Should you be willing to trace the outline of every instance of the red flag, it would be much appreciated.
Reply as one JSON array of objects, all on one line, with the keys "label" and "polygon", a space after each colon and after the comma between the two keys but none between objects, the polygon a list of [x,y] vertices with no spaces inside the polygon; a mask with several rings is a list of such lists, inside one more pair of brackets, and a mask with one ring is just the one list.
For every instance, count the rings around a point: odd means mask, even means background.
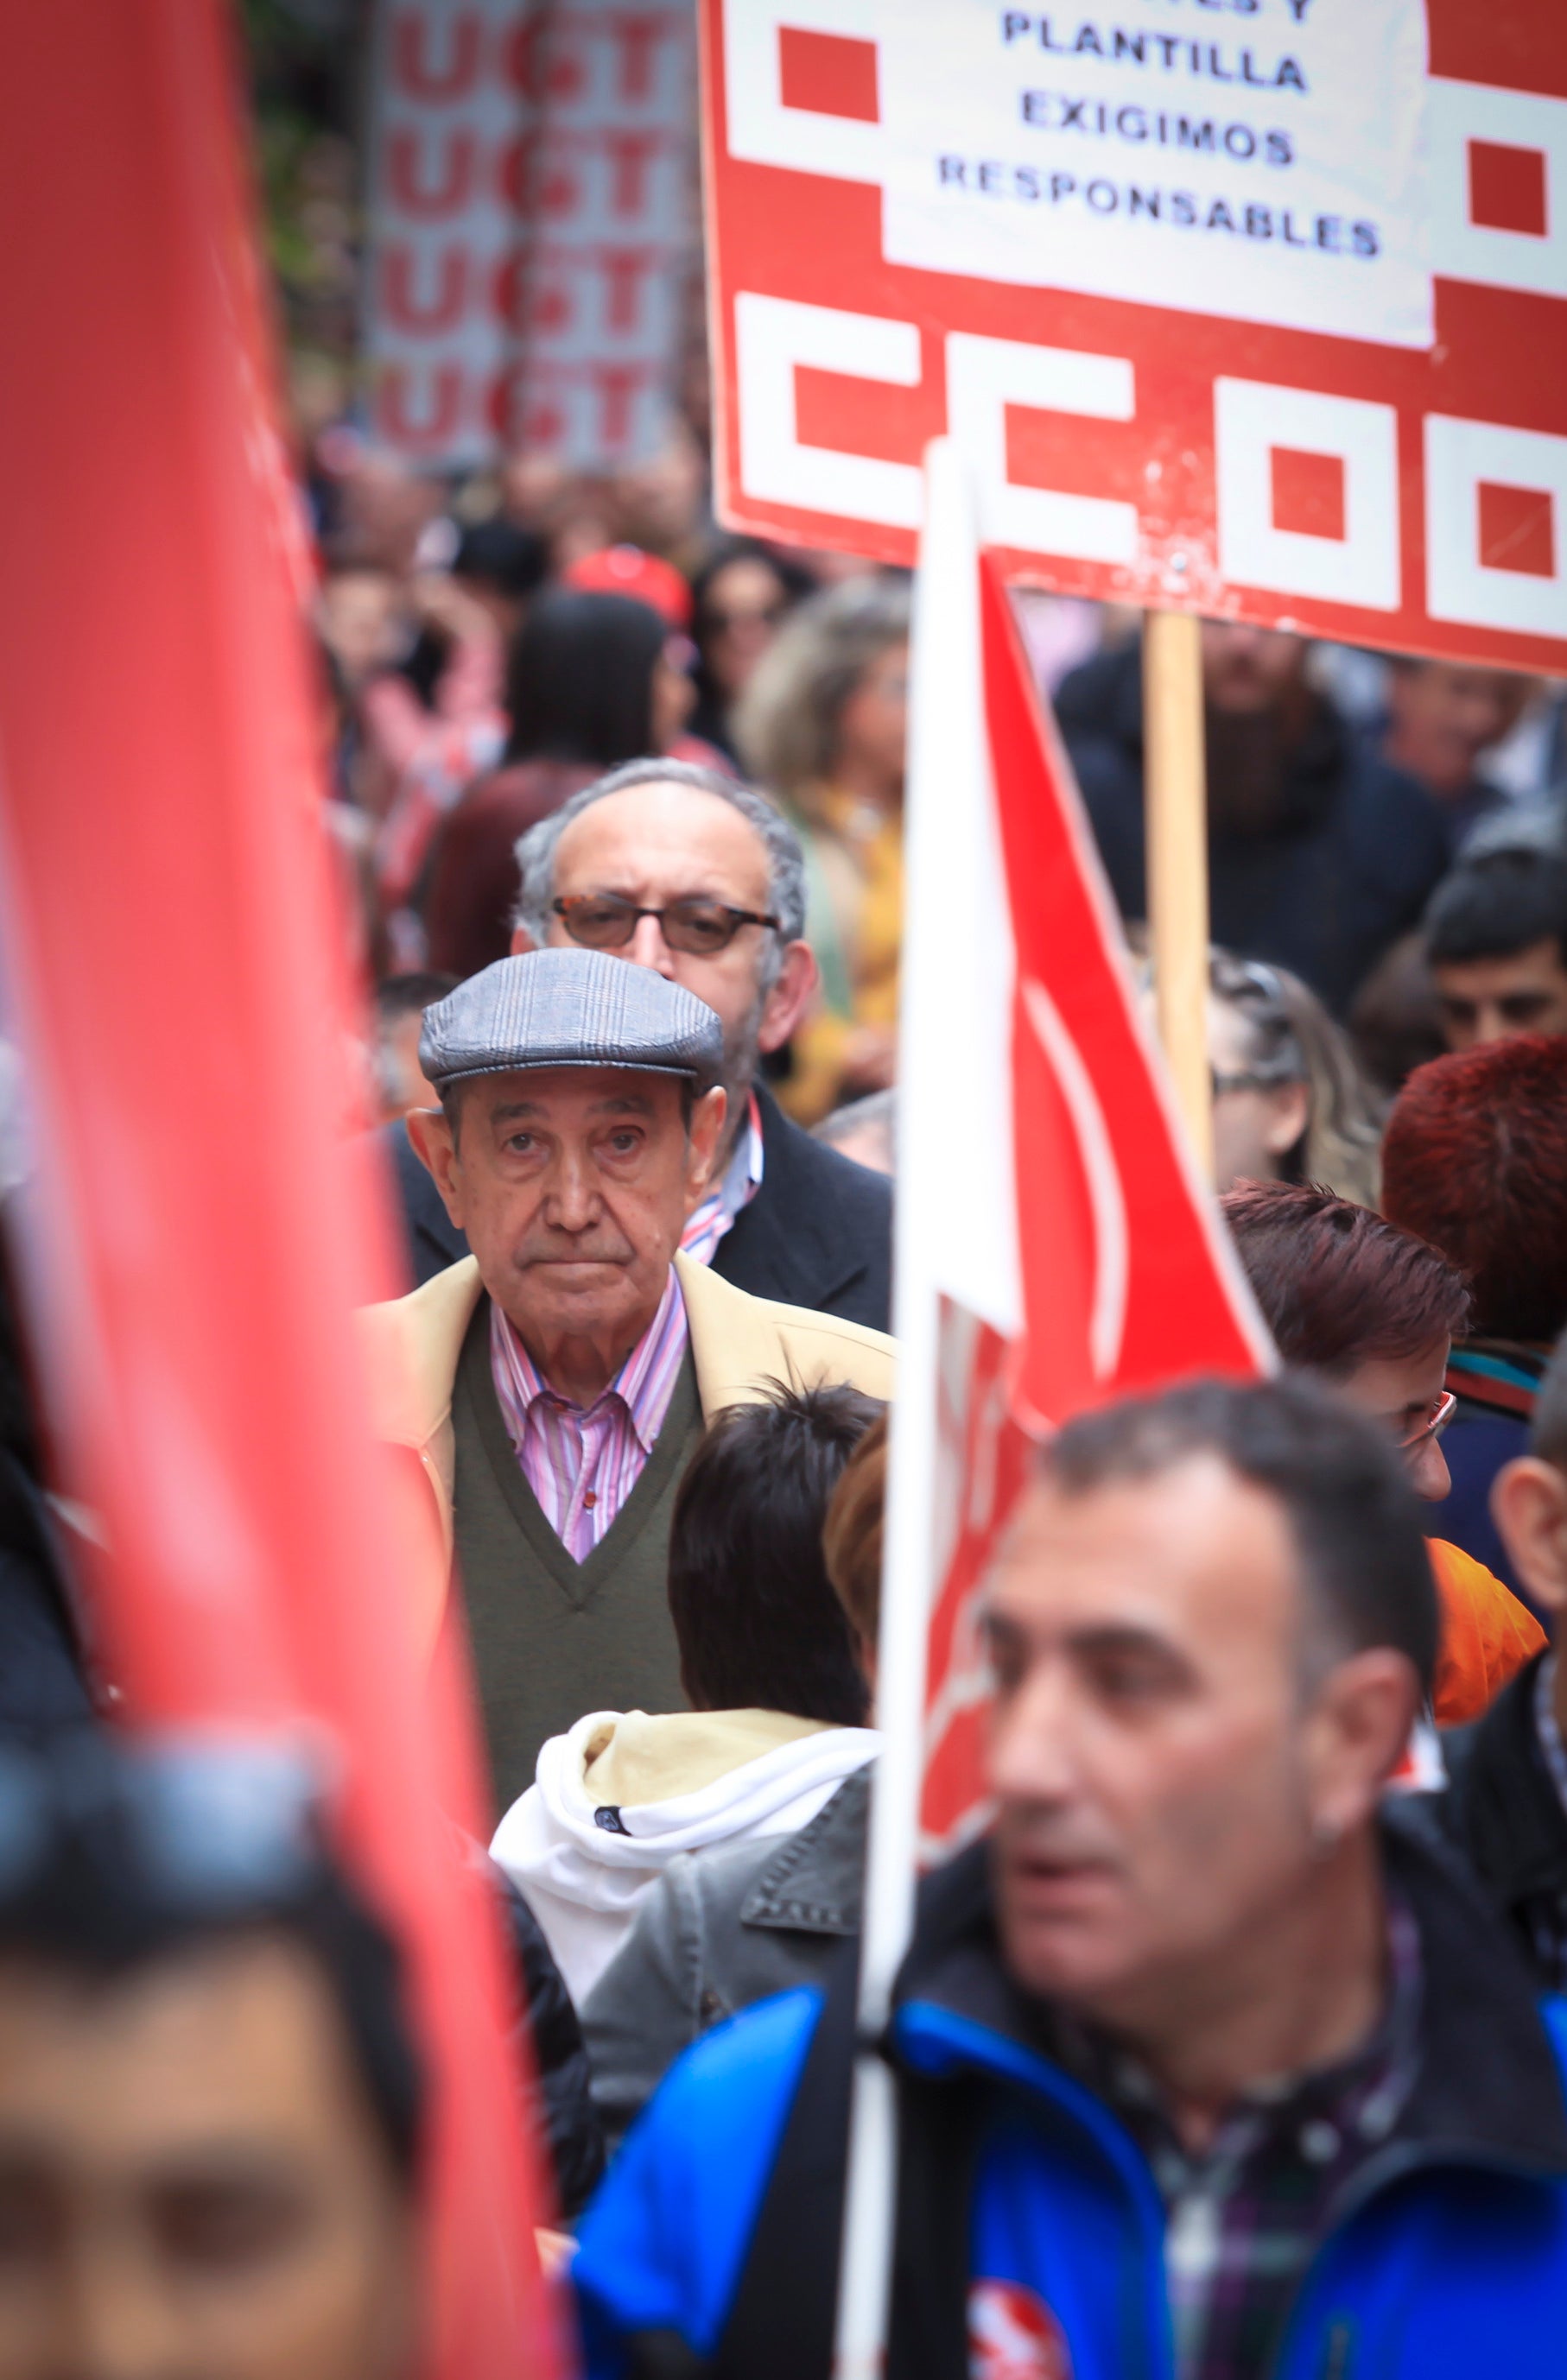
[{"label": "red flag", "polygon": [[[952,1850],[984,1822],[978,1745],[986,1689],[977,1631],[978,1588],[1026,1468],[1026,1437],[1114,1397],[1206,1371],[1252,1378],[1269,1365],[1269,1347],[1209,1192],[1192,1164],[1163,1070],[1135,993],[1124,941],[1063,745],[1040,699],[995,561],[972,548],[946,562],[978,617],[966,638],[978,654],[978,799],[988,808],[1007,994],[971,1026],[1006,1043],[1005,1061],[986,1066],[1007,1104],[980,1157],[1009,1184],[1012,1211],[999,1228],[1015,1248],[1016,1304],[1003,1330],[963,1305],[949,1265],[939,1261],[936,1562],[929,1645],[921,1840],[926,1858]],[[935,962],[949,975],[978,961],[948,939]],[[949,630],[941,648],[941,686],[949,704],[954,695]],[[942,826],[953,832],[951,795]]]},{"label": "red flag", "polygon": [[1014,1142],[1025,1322],[1015,1390],[1020,1415],[1048,1426],[1116,1396],[1207,1371],[1252,1378],[1268,1364],[1267,1343],[1211,1196],[1193,1168],[1157,1055],[1131,991],[1125,946],[1063,747],[1039,700],[1002,579],[991,557],[978,564],[986,722],[1016,957],[1012,1043]]},{"label": "red flag", "polygon": [[346,1839],[370,1891],[407,1942],[434,2100],[435,2371],[466,2380],[550,2371],[553,2352],[530,2239],[536,2207],[498,2016],[504,1977],[491,1911],[454,1864],[445,1811],[482,1825],[467,1722],[452,1680],[422,1678],[408,1621],[403,1551],[387,1524],[349,1309],[384,1272],[385,1221],[343,1147],[351,1017],[318,783],[323,733],[299,619],[298,542],[279,459],[236,120],[237,71],[216,0],[57,1],[11,13],[0,103],[0,306],[8,353],[0,422],[0,513],[7,526],[0,599],[0,836],[8,984],[40,1110],[40,1178],[30,1284],[67,1487],[100,1516],[107,1540],[92,1598],[133,1718],[171,1722],[314,1723],[342,1762]]}]

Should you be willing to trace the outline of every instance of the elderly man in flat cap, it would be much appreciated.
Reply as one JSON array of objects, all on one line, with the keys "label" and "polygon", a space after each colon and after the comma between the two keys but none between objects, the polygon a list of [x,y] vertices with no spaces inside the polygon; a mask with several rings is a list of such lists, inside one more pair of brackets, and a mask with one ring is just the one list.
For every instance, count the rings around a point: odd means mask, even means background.
[{"label": "elderly man in flat cap", "polygon": [[419,1060],[443,1105],[409,1117],[409,1135],[473,1253],[401,1300],[363,1316],[383,1438],[416,1457],[398,1475],[423,1559],[426,1631],[433,1637],[443,1613],[452,1554],[461,1582],[498,1806],[505,1806],[530,1782],[540,1744],[593,1708],[677,1709],[684,1701],[664,1582],[674,1495],[708,1415],[764,1395],[768,1383],[847,1382],[883,1399],[893,1389],[893,1342],[867,1327],[752,1297],[679,1252],[683,1227],[706,1193],[723,1132],[723,1031],[711,1009],[661,974],[585,949],[552,949],[498,961],[426,1013]]}]

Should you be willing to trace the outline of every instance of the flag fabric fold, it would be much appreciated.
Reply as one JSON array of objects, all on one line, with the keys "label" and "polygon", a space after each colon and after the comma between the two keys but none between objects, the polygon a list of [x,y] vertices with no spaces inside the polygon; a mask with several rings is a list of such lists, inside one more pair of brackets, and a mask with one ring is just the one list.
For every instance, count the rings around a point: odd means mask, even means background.
[{"label": "flag fabric fold", "polygon": [[0,880],[8,1008],[37,1107],[38,1172],[23,1267],[65,1490],[97,1517],[105,1547],[90,1581],[96,1620],[132,1726],[297,1731],[324,1747],[346,1860],[405,1947],[430,2096],[431,2372],[449,2380],[549,2379],[557,2353],[532,2241],[541,2210],[504,2023],[510,1986],[494,1907],[456,1852],[449,1815],[485,1828],[464,1684],[444,1656],[427,1676],[415,1651],[409,1580],[389,1512],[349,1309],[388,1278],[391,1235],[368,1172],[346,1143],[353,1014],[319,781],[325,735],[300,609],[300,539],[276,423],[238,121],[239,68],[220,0],[54,1],[11,13],[0,106],[0,309],[8,334],[0,459],[6,552],[0,582]]}]

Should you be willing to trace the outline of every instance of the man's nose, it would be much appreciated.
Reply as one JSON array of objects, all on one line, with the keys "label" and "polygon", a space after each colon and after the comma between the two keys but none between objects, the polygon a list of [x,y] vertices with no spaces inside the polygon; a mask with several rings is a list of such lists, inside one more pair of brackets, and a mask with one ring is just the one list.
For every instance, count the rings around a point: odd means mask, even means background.
[{"label": "man's nose", "polygon": [[600,1216],[601,1203],[597,1175],[586,1150],[566,1147],[559,1154],[547,1188],[545,1204],[546,1219],[555,1228],[570,1233],[579,1233],[590,1228]]},{"label": "man's nose", "polygon": [[995,1708],[987,1736],[986,1765],[988,1788],[999,1801],[1034,1803],[1072,1799],[1075,1789],[1074,1725],[1065,1682],[1051,1665],[1039,1665],[1022,1685]]},{"label": "man's nose", "polygon": [[653,969],[669,980],[674,978],[674,957],[664,938],[661,917],[655,915],[644,915],[638,918],[629,944],[626,946],[626,955],[636,964]]},{"label": "man's nose", "polygon": [[69,2275],[62,2275],[57,2310],[55,2369],[76,2380],[169,2380],[185,2368],[185,2346],[171,2294],[156,2272],[145,2268],[141,2259],[122,2251],[108,2252],[89,2250],[73,2257]]},{"label": "man's nose", "polygon": [[1410,1463],[1410,1478],[1416,1494],[1425,1500],[1438,1502],[1447,1499],[1452,1488],[1451,1475],[1439,1441],[1433,1438],[1422,1442]]}]

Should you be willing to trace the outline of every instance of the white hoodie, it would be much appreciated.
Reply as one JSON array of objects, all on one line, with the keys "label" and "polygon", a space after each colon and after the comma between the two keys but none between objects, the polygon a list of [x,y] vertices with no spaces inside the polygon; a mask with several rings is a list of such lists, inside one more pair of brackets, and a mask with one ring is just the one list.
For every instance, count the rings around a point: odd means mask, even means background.
[{"label": "white hoodie", "polygon": [[580,2002],[629,1930],[639,1903],[675,1854],[796,1830],[810,1821],[844,1780],[875,1756],[880,1740],[873,1730],[826,1725],[764,1709],[662,1715],[595,1713],[543,1745],[533,1784],[504,1815],[491,1846],[492,1855],[521,1889],[538,1918],[574,1999]]}]

